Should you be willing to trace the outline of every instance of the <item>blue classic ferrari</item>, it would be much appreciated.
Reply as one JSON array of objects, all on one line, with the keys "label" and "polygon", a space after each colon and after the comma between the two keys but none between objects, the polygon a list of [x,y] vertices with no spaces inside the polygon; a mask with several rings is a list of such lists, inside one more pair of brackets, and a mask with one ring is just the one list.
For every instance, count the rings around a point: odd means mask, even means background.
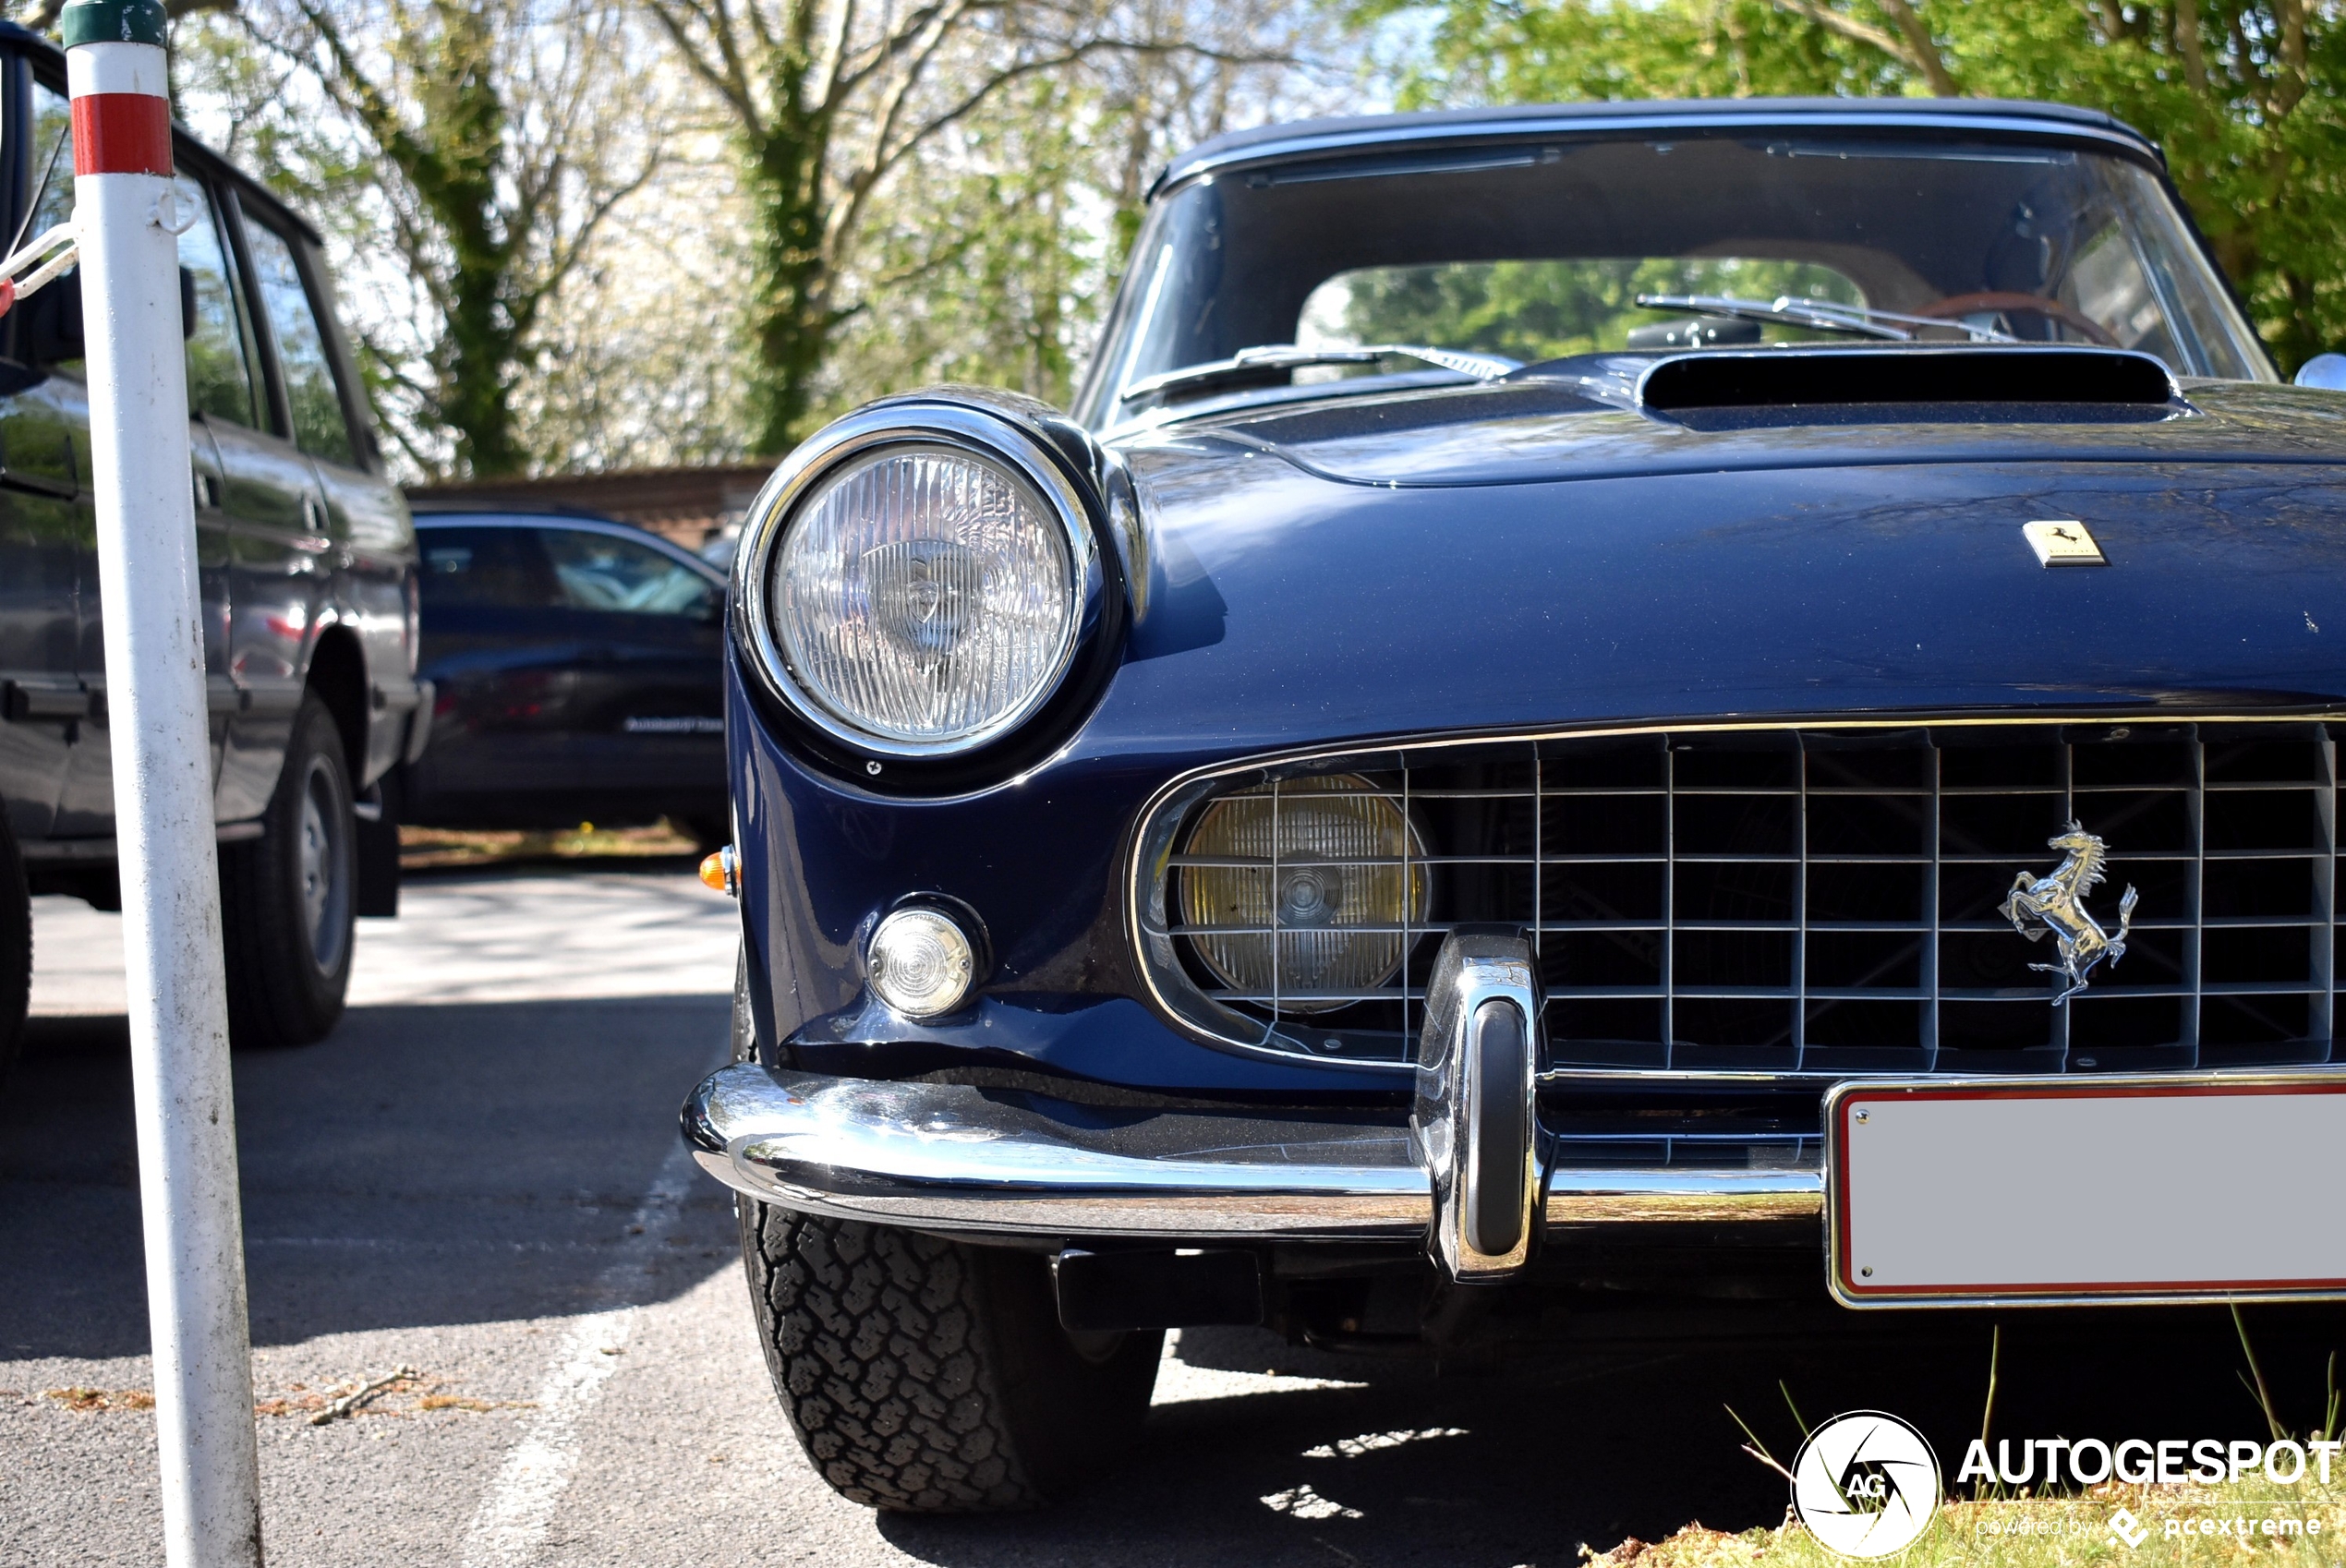
[{"label": "blue classic ferrari", "polygon": [[2336,1072],[2337,729],[2346,718],[2346,395],[2282,384],[2146,139],[2099,113],[2010,102],[1750,102],[1526,108],[1308,122],[1219,138],[1167,169],[1073,414],[964,388],[885,400],[827,428],[780,465],[745,525],[729,602],[729,750],[744,943],[732,1064],[691,1095],[683,1134],[703,1167],[736,1190],[756,1315],[781,1402],[821,1473],[846,1496],[896,1511],[998,1510],[1058,1497],[1140,1421],[1167,1327],[1255,1322],[1327,1348],[1433,1355],[1552,1333],[1658,1333],[1677,1304],[1737,1298],[1777,1323],[1863,1309],[2346,1297],[2346,1234],[2269,1197],[2320,1189],[2346,1128],[2346,1077]]}]

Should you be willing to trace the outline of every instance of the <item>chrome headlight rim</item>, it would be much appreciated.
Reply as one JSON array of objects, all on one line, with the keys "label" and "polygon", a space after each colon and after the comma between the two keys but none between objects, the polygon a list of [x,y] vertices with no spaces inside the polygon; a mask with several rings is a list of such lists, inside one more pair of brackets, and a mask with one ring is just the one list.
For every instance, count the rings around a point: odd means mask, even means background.
[{"label": "chrome headlight rim", "polygon": [[[796,719],[859,755],[910,764],[956,761],[985,752],[1025,728],[1061,694],[1083,648],[1094,640],[1104,613],[1107,572],[1087,497],[1052,449],[1015,421],[980,407],[943,402],[918,402],[878,406],[837,420],[794,451],[767,481],[744,522],[733,570],[733,598],[744,641],[762,686]],[[1000,468],[1040,500],[1059,531],[1067,552],[1079,613],[1046,679],[1022,701],[964,734],[937,742],[907,742],[864,730],[829,710],[794,677],[773,619],[771,575],[779,551],[804,502],[847,464],[899,448],[953,451]]]}]

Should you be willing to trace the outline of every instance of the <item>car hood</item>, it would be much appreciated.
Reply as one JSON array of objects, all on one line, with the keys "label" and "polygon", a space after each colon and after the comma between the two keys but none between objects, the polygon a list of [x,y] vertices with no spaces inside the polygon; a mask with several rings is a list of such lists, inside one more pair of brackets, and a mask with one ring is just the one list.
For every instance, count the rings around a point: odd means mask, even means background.
[{"label": "car hood", "polygon": [[[1133,621],[1125,659],[1076,749],[1237,754],[1379,737],[1712,718],[2038,710],[2321,708],[2346,700],[2346,397],[2274,386],[2186,384],[2184,404],[2113,417],[2086,409],[1953,421],[1894,410],[1772,411],[1769,421],[1707,428],[1596,400],[1572,386],[1512,381],[1483,388],[1292,405],[1192,421],[1119,444],[1139,497]],[[2046,570],[2022,537],[2026,521],[2082,520],[2110,557],[2108,567]]]},{"label": "car hood", "polygon": [[2039,404],[1975,405],[1804,405],[1651,413],[1635,405],[1635,360],[1619,368],[1606,357],[1594,374],[1561,374],[1474,387],[1279,406],[1227,416],[1188,428],[1190,440],[1275,454],[1306,472],[1353,484],[1424,486],[1532,483],[1559,479],[1741,469],[2026,460],[2346,462],[2346,395],[2257,383],[2186,382],[2183,395],[2163,407]]}]

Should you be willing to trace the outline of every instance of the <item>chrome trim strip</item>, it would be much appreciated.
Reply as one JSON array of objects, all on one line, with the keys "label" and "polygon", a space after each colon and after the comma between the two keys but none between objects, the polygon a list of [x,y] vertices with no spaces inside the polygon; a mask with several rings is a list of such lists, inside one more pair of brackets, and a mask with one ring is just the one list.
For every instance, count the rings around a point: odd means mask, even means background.
[{"label": "chrome trim strip", "polygon": [[1987,1079],[1975,1076],[1900,1077],[1842,1080],[1826,1092],[1823,1103],[1824,1158],[1822,1183],[1826,1248],[1824,1257],[1827,1288],[1840,1306],[1857,1310],[2134,1305],[2229,1305],[2243,1300],[2340,1300],[2346,1296],[2327,1290],[2165,1293],[2123,1292],[2004,1296],[1965,1295],[1921,1295],[1892,1298],[1856,1297],[1845,1291],[1838,1265],[1844,1240],[1839,1201],[1842,1145],[1840,1107],[1854,1093],[1871,1097],[1907,1092],[1944,1094],[1951,1091],[1998,1090],[2020,1093],[2049,1089],[2078,1093],[2145,1088],[2171,1092],[2196,1087],[2232,1089],[2258,1086],[2288,1087],[2346,1084],[2346,1074],[2333,1069],[2309,1068],[2146,1074],[2040,1075]]},{"label": "chrome trim strip", "polygon": [[[1169,995],[1158,983],[1159,972],[1179,972],[1164,899],[1175,836],[1189,810],[1247,774],[1264,783],[1276,773],[1319,766],[1360,767],[1365,760],[1387,755],[1397,766],[1403,754],[1557,741],[1598,740],[1664,733],[1739,733],[2160,724],[2292,724],[2346,722],[2346,708],[2316,706],[2250,713],[2137,709],[1934,717],[1928,714],[1874,718],[1791,716],[1766,719],[1658,720],[1465,734],[1437,733],[1295,748],[1193,769],[1172,778],[1149,796],[1137,814],[1125,881],[1126,929],[1146,998],[1169,1023],[1199,1043],[1264,1059],[1399,1077],[1416,1072],[1414,1063],[1326,1058],[1274,1045],[1276,1027],[1264,1022],[1243,1035],[1227,1032],[1228,1019],[1255,1024],[1196,996]],[[1539,1084],[1546,1089],[1580,1081],[1626,1081],[1776,1084],[1833,1081],[1824,1075],[1772,1071],[1575,1067],[1542,1071]]]},{"label": "chrome trim strip", "polygon": [[1782,109],[1694,115],[1663,112],[1439,123],[1414,127],[1368,127],[1300,135],[1231,150],[1224,154],[1175,160],[1160,176],[1147,197],[1151,203],[1202,177],[1312,156],[1362,150],[1553,139],[1583,139],[1641,132],[1696,134],[1716,127],[1730,133],[1762,128],[1788,131],[1865,129],[1968,130],[2000,137],[2018,135],[2050,140],[2090,142],[2118,150],[2165,171],[2157,147],[2118,129],[2027,115],[1881,114],[1863,111],[1789,112]]},{"label": "chrome trim strip", "polygon": [[[1106,578],[1086,498],[1038,437],[1002,415],[972,405],[941,402],[888,403],[841,418],[804,442],[779,465],[753,502],[743,527],[732,578],[735,604],[756,657],[750,661],[768,691],[799,718],[858,752],[900,759],[940,759],[972,753],[1011,732],[1046,706],[1062,686],[1077,655],[1098,628]],[[773,628],[767,587],[771,561],[797,503],[840,464],[890,445],[946,447],[1007,468],[1045,501],[1063,533],[1080,606],[1075,629],[1060,650],[1051,674],[1025,702],[973,733],[947,742],[913,744],[872,734],[829,713],[793,680]]]},{"label": "chrome trim strip", "polygon": [[[997,1097],[969,1086],[838,1079],[734,1065],[699,1084],[681,1114],[683,1136],[696,1163],[726,1186],[761,1201],[857,1221],[952,1233],[1352,1241],[1423,1246],[1433,1216],[1432,1183],[1413,1155],[1408,1128],[1395,1120],[1167,1112],[1132,1121],[1045,1099]],[[1625,1167],[1548,1170],[1543,1211],[1549,1224],[1813,1219],[1821,1204],[1821,1177],[1813,1164],[1769,1169]]]},{"label": "chrome trim strip", "polygon": [[1825,1208],[1825,1181],[1821,1168],[1811,1165],[1760,1170],[1560,1170],[1551,1174],[1543,1212],[1548,1227],[1635,1223],[1819,1221]]},{"label": "chrome trim strip", "polygon": [[1135,1123],[1044,1100],[1017,1104],[968,1086],[832,1079],[736,1065],[714,1074],[696,1090],[683,1116],[685,1140],[701,1165],[728,1185],[762,1200],[843,1218],[944,1230],[1042,1235],[1211,1236],[1414,1242],[1423,1237],[1431,1214],[1430,1187],[1401,1127],[1388,1122],[1307,1122],[1235,1114],[1164,1113]]}]

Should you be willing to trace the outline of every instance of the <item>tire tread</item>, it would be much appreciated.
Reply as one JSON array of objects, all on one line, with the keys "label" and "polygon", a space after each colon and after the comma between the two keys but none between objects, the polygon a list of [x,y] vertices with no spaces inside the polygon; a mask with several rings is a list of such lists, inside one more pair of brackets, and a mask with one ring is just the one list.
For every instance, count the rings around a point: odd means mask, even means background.
[{"label": "tire tread", "polygon": [[791,1423],[823,1478],[844,1497],[867,1506],[913,1513],[998,1512],[1036,1506],[1046,1498],[1022,1462],[1007,1417],[1002,1360],[986,1327],[986,1303],[975,1251],[929,1236],[807,1214],[741,1200],[744,1255],[768,1367]]}]

